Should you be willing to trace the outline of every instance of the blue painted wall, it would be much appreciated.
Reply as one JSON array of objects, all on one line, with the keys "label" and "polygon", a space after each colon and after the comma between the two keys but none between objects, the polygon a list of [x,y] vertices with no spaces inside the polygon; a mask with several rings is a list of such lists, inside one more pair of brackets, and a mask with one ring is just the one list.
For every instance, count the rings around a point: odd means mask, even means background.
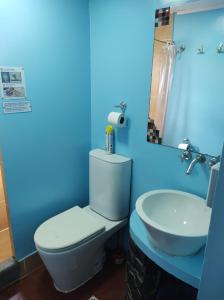
[{"label": "blue painted wall", "polygon": [[20,259],[34,251],[33,234],[37,226],[51,216],[76,204],[85,205],[88,199],[88,153],[90,146],[90,76],[89,29],[89,4],[87,0],[19,0],[2,0],[0,6],[0,34],[1,38],[0,57],[0,66],[23,66],[25,70],[28,97],[32,102],[33,112],[25,114],[4,115],[0,107],[0,142],[2,149],[13,233],[17,260]]},{"label": "blue painted wall", "polygon": [[[88,153],[90,146],[90,76],[88,0],[75,0],[48,0],[2,0],[0,14],[0,33],[3,38],[0,49],[0,64],[7,66],[24,66],[26,73],[28,96],[33,105],[33,113],[6,116],[1,113],[0,120],[0,142],[2,149],[13,232],[17,258],[20,259],[34,251],[33,234],[36,227],[52,215],[76,204],[85,205],[88,199]],[[174,188],[193,192],[201,196],[206,196],[208,172],[205,167],[197,166],[191,177],[184,176],[186,164],[181,164],[178,157],[180,152],[174,149],[153,145],[146,142],[146,131],[152,61],[154,15],[155,7],[162,7],[182,1],[114,0],[91,0],[90,5],[91,16],[90,20],[91,38],[91,71],[92,147],[104,147],[105,136],[104,131],[107,115],[120,100],[125,100],[128,104],[129,127],[116,132],[116,152],[133,157],[132,209],[138,196],[148,190],[159,188]],[[199,297],[204,300],[223,295],[222,284],[219,279],[211,284],[213,278],[222,278],[224,267],[219,263],[223,253],[223,241],[219,228],[223,228],[223,178],[220,177],[216,195],[217,203],[214,208],[208,246],[206,251],[205,270],[202,281]]]},{"label": "blue painted wall", "polygon": [[[188,137],[193,145],[199,146],[200,152],[212,155],[220,155],[222,147],[224,120],[223,115],[224,107],[224,103],[222,95],[224,94],[223,75],[223,62],[224,54],[216,54],[216,47],[223,41],[224,31],[224,9],[212,10],[212,11],[175,16],[173,38],[177,45],[185,44],[186,49],[181,55],[177,55],[172,89],[169,98],[164,136],[163,140],[164,144],[178,145],[184,138]],[[197,50],[203,43],[205,50],[205,54],[201,55],[197,55]]]},{"label": "blue painted wall", "polygon": [[[181,164],[178,156],[181,151],[170,148],[146,143],[147,114],[149,106],[149,92],[151,77],[153,42],[154,11],[156,7],[165,7],[173,3],[178,4],[191,1],[175,1],[121,0],[90,0],[91,60],[91,91],[92,121],[91,125],[92,135],[92,147],[104,147],[104,131],[107,115],[119,101],[124,100],[128,103],[128,109],[129,125],[127,129],[117,130],[116,135],[116,152],[133,158],[132,208],[133,210],[137,197],[145,191],[161,188],[172,188],[188,191],[206,197],[209,173],[206,166],[197,165],[191,177],[184,175],[186,164]],[[224,203],[223,198],[224,162],[222,165],[215,199],[216,203],[213,210],[211,225],[207,246],[203,274],[199,294],[199,300],[223,299],[224,291],[222,281],[224,274],[223,256],[224,246],[222,235],[223,229],[223,220]]]},{"label": "blue painted wall", "polygon": [[209,233],[205,255],[203,270],[200,287],[199,288],[198,300],[208,300],[212,299],[217,300],[222,300],[224,295],[224,287],[223,283],[224,273],[224,243],[223,236],[224,220],[223,216],[224,210],[224,170],[224,146],[223,149],[221,162],[218,183],[217,183],[215,195],[213,200],[212,215]]},{"label": "blue painted wall", "polygon": [[133,158],[132,210],[138,196],[149,190],[164,188],[172,188],[192,192],[204,197],[207,191],[208,177],[208,171],[206,166],[197,165],[191,176],[185,176],[185,171],[188,164],[179,162],[179,150],[151,144],[146,142],[147,113],[149,108],[149,96],[151,76],[154,29],[154,15],[156,7],[163,7],[167,5],[167,1],[155,1],[154,6],[152,1],[144,0],[140,1],[136,0],[91,0],[90,5],[91,54],[91,80],[92,128],[92,147],[104,147],[105,141],[104,129],[108,113],[114,109],[114,105],[125,99],[128,105],[127,115],[129,119],[129,125],[127,129],[116,130],[116,152]]}]

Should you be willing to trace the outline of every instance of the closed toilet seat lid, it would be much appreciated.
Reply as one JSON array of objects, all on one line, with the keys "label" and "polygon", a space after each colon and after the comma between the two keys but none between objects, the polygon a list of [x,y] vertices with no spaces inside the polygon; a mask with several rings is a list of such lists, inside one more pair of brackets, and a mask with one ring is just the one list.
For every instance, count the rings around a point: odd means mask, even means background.
[{"label": "closed toilet seat lid", "polygon": [[73,246],[73,247],[88,240],[105,231],[105,226],[79,207],[76,206],[72,208],[51,218],[38,227],[35,233],[34,238],[35,244],[39,247],[48,250],[57,250]]}]

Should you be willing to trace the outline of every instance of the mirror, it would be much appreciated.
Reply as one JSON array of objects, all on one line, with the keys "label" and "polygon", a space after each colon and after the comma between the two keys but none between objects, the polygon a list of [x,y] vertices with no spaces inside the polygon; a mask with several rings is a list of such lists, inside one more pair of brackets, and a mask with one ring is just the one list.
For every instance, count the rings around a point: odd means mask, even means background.
[{"label": "mirror", "polygon": [[148,118],[147,141],[155,144],[159,144],[167,146],[176,147],[186,139],[189,139],[195,151],[206,154],[216,156],[220,155],[224,137],[224,4],[218,6],[216,1],[200,1],[196,2],[192,2],[192,6],[183,6],[161,9],[156,11],[154,42],[154,50],[152,74],[150,100]]}]

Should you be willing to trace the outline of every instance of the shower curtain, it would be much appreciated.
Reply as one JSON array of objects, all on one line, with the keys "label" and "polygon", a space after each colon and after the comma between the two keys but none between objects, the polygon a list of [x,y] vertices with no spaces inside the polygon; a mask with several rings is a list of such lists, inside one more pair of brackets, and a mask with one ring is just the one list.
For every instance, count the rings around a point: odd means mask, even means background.
[{"label": "shower curtain", "polygon": [[159,130],[159,137],[161,138],[163,137],[164,127],[165,120],[169,93],[171,89],[172,85],[174,69],[176,55],[177,53],[176,47],[174,43],[167,42],[162,49],[161,54],[160,52],[159,83],[158,94],[155,103],[155,110],[154,119],[155,125],[157,130]]}]

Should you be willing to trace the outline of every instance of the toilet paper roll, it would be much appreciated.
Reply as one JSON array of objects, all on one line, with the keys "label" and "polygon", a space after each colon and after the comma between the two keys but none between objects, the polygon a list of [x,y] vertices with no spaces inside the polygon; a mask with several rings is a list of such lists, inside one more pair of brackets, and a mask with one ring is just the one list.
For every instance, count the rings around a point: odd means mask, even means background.
[{"label": "toilet paper roll", "polygon": [[116,126],[114,127],[118,127],[121,128],[126,126],[126,119],[123,113],[115,112],[111,112],[108,116],[108,121],[110,124]]}]

